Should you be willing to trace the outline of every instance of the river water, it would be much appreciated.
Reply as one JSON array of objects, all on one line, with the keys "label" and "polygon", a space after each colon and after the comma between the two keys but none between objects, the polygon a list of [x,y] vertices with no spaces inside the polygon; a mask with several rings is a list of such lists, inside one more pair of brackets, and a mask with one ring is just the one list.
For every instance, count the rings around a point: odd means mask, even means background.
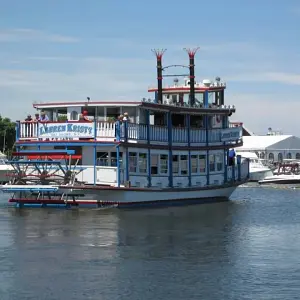
[{"label": "river water", "polygon": [[31,299],[45,300],[70,299],[78,300],[95,299],[99,300],[129,299],[134,300],[173,299],[252,299],[300,299],[300,190],[251,187],[239,187],[232,196],[230,202],[174,208],[123,210],[114,209],[104,210],[26,209],[19,210],[7,207],[6,199],[1,193],[0,222],[0,300]]}]

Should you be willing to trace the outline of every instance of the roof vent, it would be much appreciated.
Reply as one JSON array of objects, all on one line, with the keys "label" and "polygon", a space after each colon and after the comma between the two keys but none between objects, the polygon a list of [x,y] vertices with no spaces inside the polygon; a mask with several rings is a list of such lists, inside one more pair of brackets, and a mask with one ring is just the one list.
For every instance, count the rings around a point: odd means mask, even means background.
[{"label": "roof vent", "polygon": [[209,87],[210,87],[211,83],[212,82],[208,79],[204,79],[202,82],[204,86]]}]

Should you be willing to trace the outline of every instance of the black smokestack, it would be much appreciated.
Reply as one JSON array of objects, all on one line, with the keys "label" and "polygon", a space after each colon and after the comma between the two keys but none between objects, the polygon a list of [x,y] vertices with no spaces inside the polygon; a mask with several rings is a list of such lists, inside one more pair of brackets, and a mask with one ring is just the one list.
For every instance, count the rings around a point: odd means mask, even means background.
[{"label": "black smokestack", "polygon": [[196,53],[199,48],[195,48],[197,49],[185,49],[187,52],[189,56],[189,70],[190,92],[190,100],[189,102],[190,106],[194,106],[195,102],[195,69],[194,58]]},{"label": "black smokestack", "polygon": [[162,73],[163,68],[162,65],[162,57],[164,53],[167,50],[160,50],[156,49],[158,50],[153,50],[154,54],[155,53],[157,60],[157,89],[158,87],[157,96],[157,102],[160,104],[162,104],[163,100],[162,91],[162,82],[163,78]]}]

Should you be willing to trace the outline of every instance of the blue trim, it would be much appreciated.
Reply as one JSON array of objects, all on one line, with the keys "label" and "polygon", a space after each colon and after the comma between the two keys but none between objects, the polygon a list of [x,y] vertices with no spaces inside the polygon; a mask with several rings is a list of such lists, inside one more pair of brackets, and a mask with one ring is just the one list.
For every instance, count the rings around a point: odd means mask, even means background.
[{"label": "blue trim", "polygon": [[94,145],[94,185],[98,184],[97,183],[97,147],[98,146]]},{"label": "blue trim", "polygon": [[115,128],[116,141],[120,141],[120,130],[121,126],[120,125],[120,121],[118,120],[115,124],[116,127]]},{"label": "blue trim", "polygon": [[[188,185],[191,186],[192,186],[191,173],[192,166],[191,163],[191,151],[189,148],[188,154]],[[188,146],[189,147],[190,147],[191,143],[190,130],[190,115],[186,115],[185,121],[186,121],[187,132]]]},{"label": "blue trim", "polygon": [[75,154],[75,150],[61,150],[57,149],[55,150],[25,150],[19,151],[20,154],[24,154],[39,153],[39,152],[44,153],[46,152],[51,154],[60,153],[65,153],[67,155],[73,155]]},{"label": "blue trim", "polygon": [[208,108],[208,91],[207,89],[204,93],[204,108]]},{"label": "blue trim", "polygon": [[16,134],[16,141],[20,140],[19,139],[20,133],[20,121],[17,121],[15,126]]},{"label": "blue trim", "polygon": [[172,165],[173,167],[172,143],[172,117],[171,112],[169,112],[167,113],[168,127],[168,135],[169,153],[169,160],[168,158],[169,166],[169,187],[173,187],[173,170]]},{"label": "blue trim", "polygon": [[117,186],[120,187],[121,183],[121,173],[120,158],[120,147],[119,144],[116,148],[117,160]]},{"label": "blue trim", "polygon": [[[17,147],[18,146],[65,146],[63,145],[70,146],[91,146],[95,145],[100,146],[104,146],[113,147],[117,145],[117,143],[107,143],[98,141],[96,142],[88,142],[90,143],[84,142],[70,143],[66,143],[62,141],[63,142],[47,142],[49,143],[41,142],[35,142],[37,143],[32,142],[28,143],[29,142],[22,143],[18,143]],[[47,151],[48,153],[48,150]]]},{"label": "blue trim", "polygon": [[228,169],[227,162],[228,160],[227,155],[227,151],[224,147],[224,183],[226,183],[228,179]]},{"label": "blue trim", "polygon": [[[150,147],[148,148],[147,159],[147,164],[148,182],[148,187],[151,187],[152,183],[151,176],[151,154]],[[146,110],[146,114],[147,136],[147,144],[150,145],[150,111],[148,110]]]},{"label": "blue trim", "polygon": [[126,154],[125,152],[126,158],[126,181],[129,181],[130,180],[129,171],[129,151],[127,147],[126,149]]},{"label": "blue trim", "polygon": [[237,159],[238,173],[238,181],[242,180],[241,179],[241,156],[239,155],[237,155]]},{"label": "blue trim", "polygon": [[124,129],[125,130],[124,135],[125,133],[125,142],[129,141],[128,140],[128,122],[126,121],[122,123],[124,124]]}]

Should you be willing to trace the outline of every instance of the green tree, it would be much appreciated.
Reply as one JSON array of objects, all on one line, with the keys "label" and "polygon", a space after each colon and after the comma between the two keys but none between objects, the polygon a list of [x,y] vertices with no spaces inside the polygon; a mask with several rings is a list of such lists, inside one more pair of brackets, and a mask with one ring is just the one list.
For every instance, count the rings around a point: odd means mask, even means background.
[{"label": "green tree", "polygon": [[10,155],[14,147],[15,143],[16,134],[15,127],[15,123],[13,122],[8,118],[3,118],[0,114],[0,151],[4,151],[6,154]]}]

